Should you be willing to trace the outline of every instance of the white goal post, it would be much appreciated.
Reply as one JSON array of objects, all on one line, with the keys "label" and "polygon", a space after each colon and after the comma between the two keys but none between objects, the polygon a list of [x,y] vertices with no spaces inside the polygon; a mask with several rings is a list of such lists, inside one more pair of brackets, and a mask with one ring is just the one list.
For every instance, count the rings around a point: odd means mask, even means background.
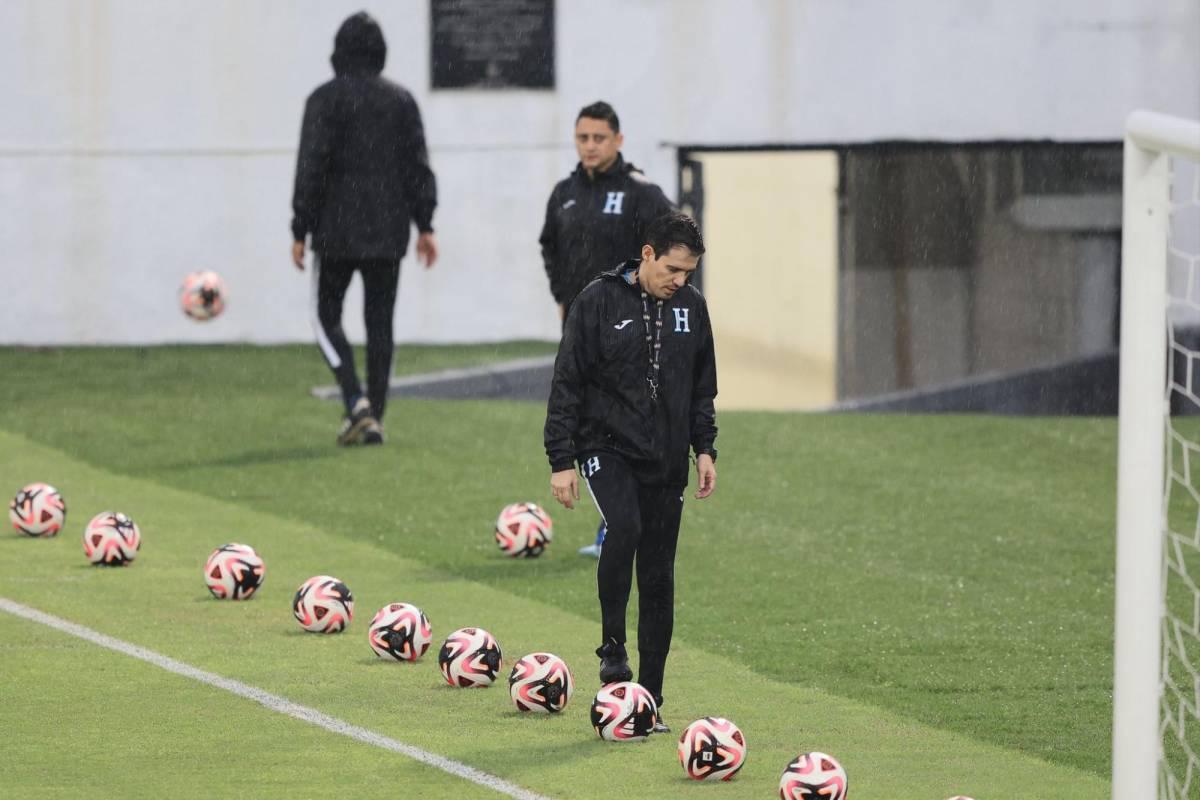
[{"label": "white goal post", "polygon": [[[1200,163],[1200,123],[1146,111],[1136,111],[1127,120],[1124,147],[1119,406],[1112,798],[1122,800],[1148,796],[1157,782],[1157,797],[1173,800],[1179,788],[1169,789],[1163,742],[1168,731],[1161,716],[1167,660],[1164,643],[1168,562],[1166,546],[1168,477],[1166,473],[1171,390],[1168,384],[1168,267],[1173,159]],[[1186,790],[1190,798],[1200,796],[1199,774]],[[1200,678],[1194,674],[1196,693],[1200,696]],[[1186,381],[1191,385],[1191,360]],[[1195,621],[1200,625],[1200,602]]]}]

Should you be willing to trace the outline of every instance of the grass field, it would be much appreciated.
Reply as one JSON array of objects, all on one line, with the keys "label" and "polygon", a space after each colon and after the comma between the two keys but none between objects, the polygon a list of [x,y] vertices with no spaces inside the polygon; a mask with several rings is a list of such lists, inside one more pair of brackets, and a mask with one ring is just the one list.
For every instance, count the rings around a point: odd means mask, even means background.
[{"label": "grass field", "polygon": [[[307,396],[310,386],[331,381],[314,348],[0,349],[0,488],[44,479],[61,489],[70,508],[65,534],[46,542],[0,536],[0,595],[239,681],[555,797],[770,798],[785,762],[802,750],[821,749],[843,760],[854,800],[1107,797],[1109,764],[1115,421],[731,413],[720,415],[719,489],[712,499],[685,508],[678,565],[676,641],[668,668],[665,714],[677,731],[699,715],[724,715],[740,724],[750,744],[747,766],[731,784],[712,786],[687,782],[675,759],[674,736],[632,746],[601,744],[587,725],[599,631],[593,564],[573,552],[594,533],[595,511],[554,509],[556,539],[542,560],[519,562],[501,558],[491,539],[491,524],[502,505],[520,499],[550,502],[540,434],[544,408],[522,403],[397,401],[390,408],[385,448],[340,450],[332,446],[339,408]],[[222,795],[236,785],[257,796],[484,796],[484,790],[403,757],[327,733],[239,698],[0,612],[1,723],[7,735],[0,785],[22,797]],[[384,664],[367,647],[364,625],[379,605],[414,601],[431,617],[436,640],[462,625],[484,626],[500,640],[507,664],[533,649],[556,651],[575,669],[577,696],[561,717],[532,720],[513,712],[504,687],[468,692],[443,687],[432,652],[416,665]],[[290,617],[290,598],[299,582],[317,572],[338,575],[356,594],[356,618],[346,635],[305,635]],[[267,560],[267,580],[259,597],[241,605],[210,600],[199,572],[209,551],[228,540],[252,543]],[[109,507],[130,513],[143,529],[143,553],[128,569],[91,569],[77,539],[88,517]],[[547,352],[542,344],[496,348],[401,348],[397,371],[416,371]]]}]

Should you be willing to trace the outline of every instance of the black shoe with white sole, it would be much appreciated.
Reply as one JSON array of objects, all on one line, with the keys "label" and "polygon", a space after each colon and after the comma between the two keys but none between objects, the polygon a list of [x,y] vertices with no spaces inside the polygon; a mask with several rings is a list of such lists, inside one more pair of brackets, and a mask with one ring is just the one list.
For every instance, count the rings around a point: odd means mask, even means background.
[{"label": "black shoe with white sole", "polygon": [[384,443],[385,438],[382,424],[376,420],[372,419],[365,427],[362,434],[362,443],[365,445],[380,445]]},{"label": "black shoe with white sole", "polygon": [[372,424],[379,425],[374,417],[369,401],[365,398],[359,398],[348,415],[343,418],[336,440],[339,446],[347,446],[362,443],[364,433],[367,427]]}]

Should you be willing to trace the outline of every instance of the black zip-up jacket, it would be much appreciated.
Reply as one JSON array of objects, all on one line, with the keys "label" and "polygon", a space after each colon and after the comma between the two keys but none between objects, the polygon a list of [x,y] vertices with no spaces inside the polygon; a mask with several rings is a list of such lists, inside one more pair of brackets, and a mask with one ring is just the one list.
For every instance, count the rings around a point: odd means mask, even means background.
[{"label": "black zip-up jacket", "polygon": [[627,259],[639,257],[645,229],[656,218],[673,210],[673,206],[658,186],[653,183],[638,169],[618,155],[616,162],[606,172],[597,172],[591,178],[580,163],[571,175],[556,185],[548,201],[545,220],[539,240],[552,294],[558,303],[569,306],[582,289],[602,272]]},{"label": "black zip-up jacket", "polygon": [[[663,305],[658,400],[652,400],[648,378],[650,371],[641,289],[634,275],[640,261],[634,259],[602,275],[583,290],[572,306],[557,355],[544,432],[545,449],[553,472],[573,468],[577,459],[598,452],[612,452],[626,459],[643,485],[687,486],[689,471],[688,449],[716,457],[715,397],[717,393],[715,358],[711,326],[704,298],[696,288],[686,285]],[[648,298],[652,327],[657,316],[654,298]]]},{"label": "black zip-up jacket", "polygon": [[412,222],[422,232],[431,231],[436,199],[436,181],[430,167],[422,122],[415,100],[407,90],[381,76],[387,48],[378,24],[362,11],[348,18],[338,31],[331,60],[337,77],[317,88],[306,101],[295,179],[292,231],[295,242],[312,233],[312,249],[325,257],[399,259],[406,253]]}]

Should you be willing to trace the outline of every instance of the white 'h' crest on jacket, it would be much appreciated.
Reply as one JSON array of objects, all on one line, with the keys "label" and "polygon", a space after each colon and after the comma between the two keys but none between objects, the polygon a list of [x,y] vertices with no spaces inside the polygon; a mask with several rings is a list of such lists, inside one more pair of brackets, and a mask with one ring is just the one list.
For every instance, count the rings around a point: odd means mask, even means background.
[{"label": "white 'h' crest on jacket", "polygon": [[624,195],[624,191],[614,192],[609,191],[606,196],[606,201],[602,213],[607,214],[621,215]]},{"label": "white 'h' crest on jacket", "polygon": [[676,307],[673,310],[675,318],[675,325],[674,332],[690,333],[689,320],[689,309]]}]

